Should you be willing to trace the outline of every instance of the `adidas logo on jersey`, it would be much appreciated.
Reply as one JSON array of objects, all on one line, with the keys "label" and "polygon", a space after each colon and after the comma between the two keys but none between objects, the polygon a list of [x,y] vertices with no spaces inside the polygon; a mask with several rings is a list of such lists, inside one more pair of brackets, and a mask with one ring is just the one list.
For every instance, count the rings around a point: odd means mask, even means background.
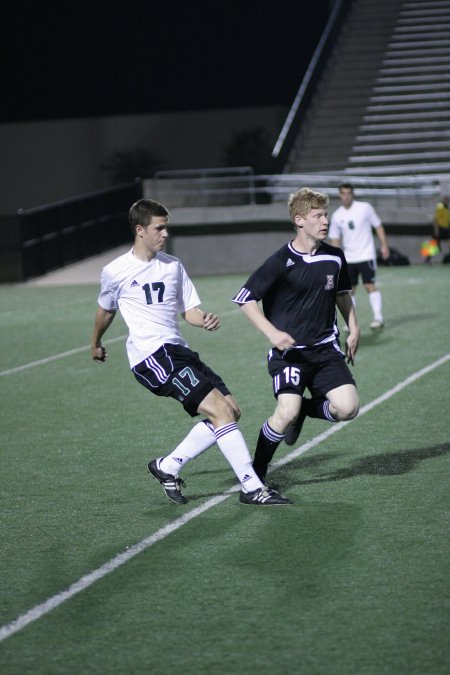
[{"label": "adidas logo on jersey", "polygon": [[291,258],[289,258],[286,263],[286,267],[288,267],[296,264],[294,262]]},{"label": "adidas logo on jersey", "polygon": [[134,279],[130,285],[130,287],[134,287],[139,285],[137,281],[135,280]]}]

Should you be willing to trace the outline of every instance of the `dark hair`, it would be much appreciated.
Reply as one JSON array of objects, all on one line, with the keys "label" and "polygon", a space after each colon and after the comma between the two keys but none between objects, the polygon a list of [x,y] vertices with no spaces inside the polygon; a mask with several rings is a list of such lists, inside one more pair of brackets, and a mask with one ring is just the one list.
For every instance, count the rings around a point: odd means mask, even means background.
[{"label": "dark hair", "polygon": [[146,228],[150,224],[153,217],[168,217],[169,213],[165,206],[151,199],[140,199],[132,205],[129,211],[129,224],[134,237],[136,233],[136,226],[139,224]]},{"label": "dark hair", "polygon": [[353,194],[354,189],[352,184],[347,182],[343,183],[342,182],[339,186],[339,191],[340,193],[341,189],[349,189]]}]

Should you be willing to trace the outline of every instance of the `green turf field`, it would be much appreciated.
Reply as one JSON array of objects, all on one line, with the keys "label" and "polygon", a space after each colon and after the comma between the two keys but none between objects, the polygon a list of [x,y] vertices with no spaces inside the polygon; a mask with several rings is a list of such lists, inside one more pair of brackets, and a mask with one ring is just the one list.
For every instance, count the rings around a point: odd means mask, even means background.
[{"label": "green turf field", "polygon": [[[275,460],[291,459],[269,476],[295,504],[285,508],[239,506],[233,475],[216,446],[185,468],[186,493],[191,499],[186,507],[173,506],[146,472],[147,460],[171,451],[193,423],[175,401],[150,396],[129,373],[124,346],[125,325],[118,316],[106,337],[110,359],[103,366],[90,361],[88,349],[98,290],[96,286],[38,288],[28,285],[1,287],[0,379],[2,416],[1,471],[2,490],[0,668],[1,675],[108,674],[269,675],[443,675],[449,673],[448,492],[450,345],[450,267],[437,265],[379,269],[386,325],[382,333],[371,334],[368,300],[360,290],[357,309],[363,331],[355,372],[364,411],[355,421],[339,427],[308,419],[297,448],[279,447]],[[222,329],[214,334],[186,326],[184,332],[191,346],[225,379],[242,406],[241,428],[252,452],[259,429],[275,405],[264,361],[268,345],[229,300],[244,280],[244,276],[199,278],[195,281],[205,308],[222,315]],[[97,570],[145,539],[148,547],[103,575]],[[61,594],[83,578],[87,587],[66,599]],[[15,632],[12,623],[24,614],[27,624]],[[59,604],[49,612],[41,603],[56,598]],[[90,584],[85,576],[92,572],[101,578]],[[192,512],[193,517],[183,524],[178,519]],[[222,500],[212,500],[232,489]]]}]

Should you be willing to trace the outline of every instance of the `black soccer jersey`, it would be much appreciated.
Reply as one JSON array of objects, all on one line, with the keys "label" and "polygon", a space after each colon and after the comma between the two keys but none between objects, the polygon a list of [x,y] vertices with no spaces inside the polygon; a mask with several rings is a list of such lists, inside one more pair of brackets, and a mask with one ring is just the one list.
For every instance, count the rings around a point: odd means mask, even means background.
[{"label": "black soccer jersey", "polygon": [[312,346],[332,341],[339,335],[336,320],[336,294],[351,291],[346,261],[343,251],[322,241],[314,255],[297,252],[290,241],[265,261],[250,277],[246,283],[232,300],[241,305],[251,301],[262,300],[263,310],[266,317],[275,327],[290,334],[296,341],[298,347]]}]

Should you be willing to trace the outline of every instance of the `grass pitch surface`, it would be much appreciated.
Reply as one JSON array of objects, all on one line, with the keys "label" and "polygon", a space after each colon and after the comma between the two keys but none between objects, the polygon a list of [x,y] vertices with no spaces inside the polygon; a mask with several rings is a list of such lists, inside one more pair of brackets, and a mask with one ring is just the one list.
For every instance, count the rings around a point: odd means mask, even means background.
[{"label": "grass pitch surface", "polygon": [[[110,359],[103,366],[90,361],[88,349],[98,289],[94,286],[40,288],[25,285],[1,287],[0,381],[2,414],[1,626],[5,627],[146,538],[162,530],[161,540],[0,642],[0,669],[4,675],[70,673],[244,674],[248,672],[317,675],[443,674],[448,672],[448,485],[450,361],[445,361],[304,453],[269,475],[295,504],[281,509],[239,506],[235,492],[169,534],[173,522],[236,485],[232,472],[215,446],[185,469],[187,505],[180,508],[168,502],[159,485],[146,474],[146,461],[172,450],[193,423],[176,402],[151,396],[129,374],[124,346],[125,326],[118,316],[106,337]],[[354,372],[364,406],[449,353],[450,303],[450,271],[446,266],[379,269],[386,328],[375,335],[367,328],[371,318],[366,294],[359,289],[357,309],[363,333]],[[237,276],[196,279],[204,308],[222,315],[222,329],[213,335],[187,326],[183,331],[191,347],[226,380],[242,407],[241,427],[252,453],[259,428],[275,406],[265,362],[268,345],[228,300],[245,279]],[[332,427],[325,422],[306,420],[299,447]],[[293,450],[281,444],[274,459],[281,459]]]}]

